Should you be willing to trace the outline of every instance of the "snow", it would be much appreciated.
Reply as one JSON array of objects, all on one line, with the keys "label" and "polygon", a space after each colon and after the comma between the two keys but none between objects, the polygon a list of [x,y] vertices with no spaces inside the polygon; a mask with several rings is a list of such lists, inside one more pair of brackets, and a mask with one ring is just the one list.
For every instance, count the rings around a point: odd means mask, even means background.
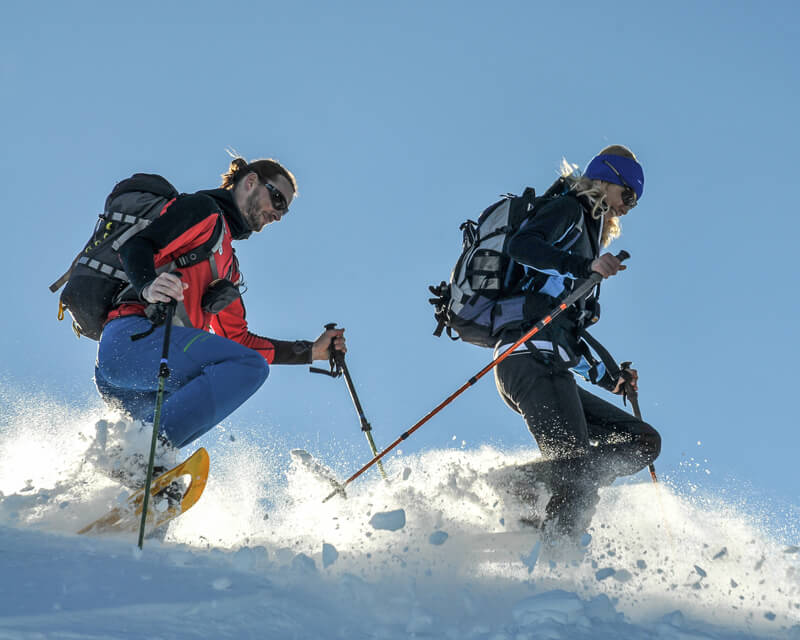
[{"label": "snow", "polygon": [[575,549],[553,548],[516,523],[525,511],[492,481],[500,467],[531,460],[536,450],[442,450],[384,460],[389,482],[370,472],[347,488],[347,496],[321,502],[333,490],[330,482],[304,459],[236,438],[211,447],[212,468],[206,492],[196,506],[173,523],[164,541],[148,540],[140,552],[135,536],[89,537],[73,533],[125,495],[83,459],[93,442],[98,414],[77,412],[40,398],[6,414],[0,424],[0,562],[0,638],[276,638],[449,638],[485,640],[588,638],[673,639],[800,638],[800,548],[796,531],[766,531],[759,518],[718,497],[664,483],[657,488],[648,481],[614,485],[604,490],[590,532]]}]

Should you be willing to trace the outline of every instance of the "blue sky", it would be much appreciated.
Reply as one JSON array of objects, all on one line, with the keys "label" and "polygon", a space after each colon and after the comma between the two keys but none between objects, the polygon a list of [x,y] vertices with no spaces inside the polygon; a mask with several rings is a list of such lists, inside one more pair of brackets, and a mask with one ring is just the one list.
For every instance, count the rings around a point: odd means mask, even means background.
[{"label": "blue sky", "polygon": [[[245,298],[252,330],[276,338],[314,338],[328,321],[348,327],[349,365],[379,447],[389,443],[490,360],[490,352],[431,336],[434,325],[426,286],[446,278],[460,250],[459,224],[506,192],[550,185],[562,156],[582,166],[605,145],[622,142],[634,150],[646,170],[642,204],[624,220],[622,238],[611,247],[630,251],[629,269],[603,286],[603,320],[594,332],[620,360],[633,360],[640,372],[642,414],[661,431],[665,443],[656,469],[675,480],[797,505],[798,422],[795,409],[798,305],[795,246],[800,236],[792,178],[798,143],[798,8],[793,2],[576,3],[373,2],[215,3],[14,3],[5,8],[0,33],[1,169],[7,234],[1,372],[5,396],[27,389],[79,408],[96,404],[91,378],[96,345],[56,321],[56,298],[47,289],[83,245],[113,183],[137,171],[162,173],[184,192],[217,186],[231,146],[248,158],[275,156],[296,172],[301,192],[286,219],[236,247],[249,288]],[[229,431],[288,446],[306,446],[352,472],[370,458],[344,384],[308,374],[306,367],[275,367],[265,387],[227,422]],[[489,375],[403,444],[406,452],[462,445],[520,447],[532,441],[521,419],[504,406]],[[221,439],[219,429],[203,439],[209,445]],[[701,465],[688,479],[688,459]]]}]

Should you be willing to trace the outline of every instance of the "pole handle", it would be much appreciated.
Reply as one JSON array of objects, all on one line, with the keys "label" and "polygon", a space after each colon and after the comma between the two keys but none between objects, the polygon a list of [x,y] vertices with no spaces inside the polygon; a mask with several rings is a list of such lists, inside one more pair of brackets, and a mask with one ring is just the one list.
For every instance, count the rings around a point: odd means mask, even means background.
[{"label": "pole handle", "polygon": [[[333,339],[331,340],[330,351],[331,357],[336,367],[340,369],[344,367],[344,362],[345,354],[333,348]],[[336,329],[337,323],[328,323],[324,326],[326,331]]]},{"label": "pole handle", "polygon": [[[345,366],[344,358],[345,354],[335,349],[333,345],[333,339],[332,339],[329,347],[330,357],[329,355],[330,371],[316,367],[309,367],[309,371],[312,373],[323,374],[335,378],[341,377]],[[336,328],[338,323],[325,323],[325,332]]]}]

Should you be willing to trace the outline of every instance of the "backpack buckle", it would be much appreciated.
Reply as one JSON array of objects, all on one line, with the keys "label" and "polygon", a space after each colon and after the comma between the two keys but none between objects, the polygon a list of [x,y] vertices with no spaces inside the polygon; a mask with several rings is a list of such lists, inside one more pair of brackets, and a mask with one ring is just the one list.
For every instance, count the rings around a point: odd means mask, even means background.
[{"label": "backpack buckle", "polygon": [[439,285],[429,285],[429,290],[435,297],[428,300],[430,304],[434,305],[434,316],[437,321],[437,326],[433,333],[433,336],[440,337],[446,325],[447,319],[447,312],[451,295],[449,283],[442,281]]}]

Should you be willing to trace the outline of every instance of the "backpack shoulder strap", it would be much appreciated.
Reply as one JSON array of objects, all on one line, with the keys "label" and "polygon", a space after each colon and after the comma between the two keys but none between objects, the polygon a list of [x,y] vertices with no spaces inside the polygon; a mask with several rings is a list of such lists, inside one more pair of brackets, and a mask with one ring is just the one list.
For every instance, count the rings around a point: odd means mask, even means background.
[{"label": "backpack shoulder strap", "polygon": [[511,197],[510,201],[511,210],[509,214],[509,224],[514,231],[519,228],[523,221],[533,213],[537,205],[537,198],[534,188],[530,187],[526,187],[521,195]]},{"label": "backpack shoulder strap", "polygon": [[225,225],[222,214],[220,214],[210,237],[206,242],[176,259],[174,264],[179,267],[188,267],[208,259],[212,272],[213,279],[219,278],[216,263],[213,258],[214,253],[219,250],[222,245],[225,233]]},{"label": "backpack shoulder strap", "polygon": [[620,370],[619,366],[606,348],[584,328],[580,328],[578,336],[600,357],[601,361],[612,378],[617,379],[620,374]]}]

